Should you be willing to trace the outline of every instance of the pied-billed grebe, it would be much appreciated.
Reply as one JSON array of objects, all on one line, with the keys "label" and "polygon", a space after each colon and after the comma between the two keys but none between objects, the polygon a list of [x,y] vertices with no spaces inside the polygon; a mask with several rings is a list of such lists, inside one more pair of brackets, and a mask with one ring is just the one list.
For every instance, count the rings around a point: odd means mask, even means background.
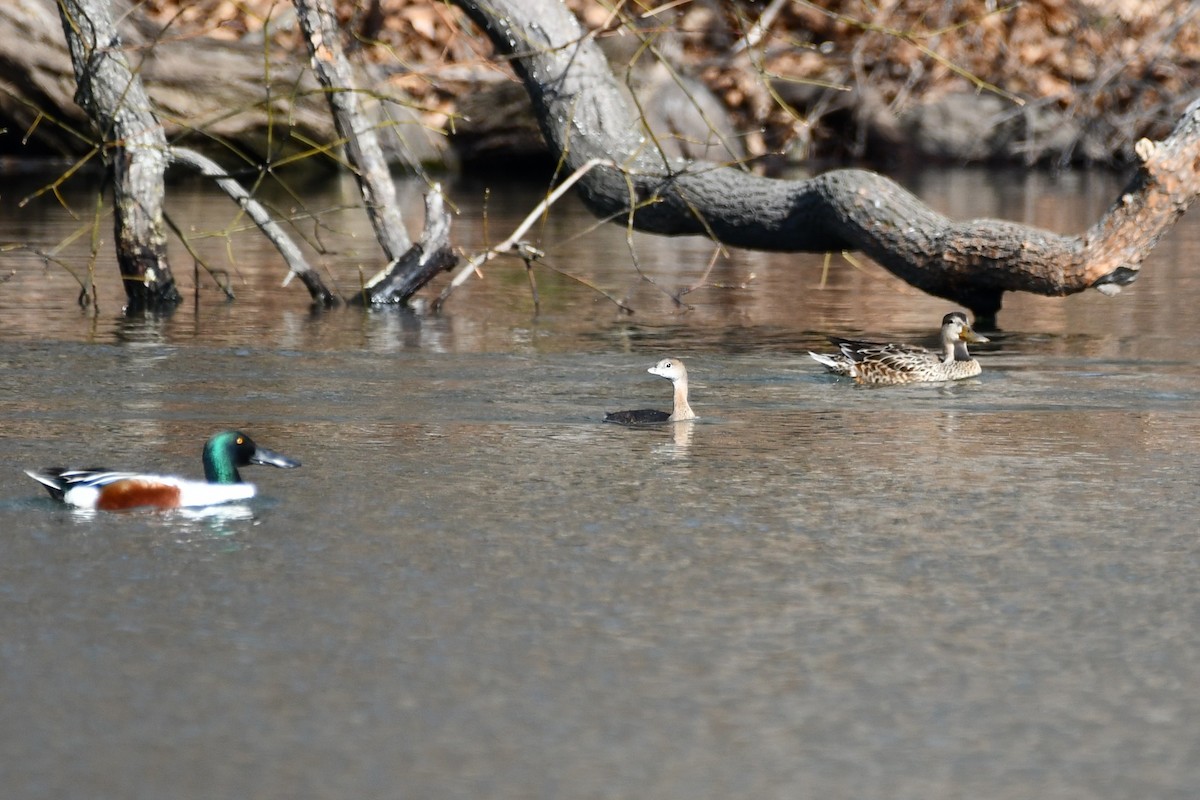
[{"label": "pied-billed grebe", "polygon": [[256,492],[254,485],[242,482],[237,468],[251,464],[261,464],[291,469],[300,466],[299,462],[256,445],[246,434],[234,431],[216,433],[207,442],[202,453],[206,481],[191,480],[170,476],[112,471],[100,468],[76,469],[52,468],[26,471],[28,475],[44,485],[53,498],[80,508],[111,510],[144,507],[171,508],[208,506],[252,498]]},{"label": "pied-billed grebe", "polygon": [[936,382],[956,380],[975,376],[981,374],[981,366],[968,352],[966,343],[988,342],[987,338],[975,333],[964,313],[952,312],[943,317],[940,334],[942,349],[940,354],[918,346],[899,344],[886,344],[830,337],[830,341],[839,346],[840,354],[824,355],[810,352],[810,356],[835,374],[853,377],[858,383],[892,385],[920,382]]},{"label": "pied-billed grebe", "polygon": [[604,421],[622,424],[649,424],[691,420],[697,418],[688,402],[688,377],[686,368],[680,360],[672,358],[665,358],[646,371],[650,373],[670,380],[674,387],[673,409],[671,413],[652,409],[645,409],[611,412],[606,415]]}]

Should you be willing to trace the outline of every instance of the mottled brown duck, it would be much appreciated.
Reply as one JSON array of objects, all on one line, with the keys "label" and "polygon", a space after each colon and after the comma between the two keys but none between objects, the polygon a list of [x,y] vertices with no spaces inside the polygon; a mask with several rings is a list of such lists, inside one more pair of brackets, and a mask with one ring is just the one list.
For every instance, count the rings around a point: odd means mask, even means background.
[{"label": "mottled brown duck", "polygon": [[884,343],[830,337],[830,341],[839,346],[840,353],[827,355],[810,352],[810,356],[835,374],[851,377],[861,384],[894,385],[922,382],[937,382],[950,381],[977,376],[981,373],[981,365],[968,352],[967,343],[988,342],[987,338],[975,332],[965,314],[953,311],[943,318],[940,331],[941,347],[940,353],[915,345]]}]

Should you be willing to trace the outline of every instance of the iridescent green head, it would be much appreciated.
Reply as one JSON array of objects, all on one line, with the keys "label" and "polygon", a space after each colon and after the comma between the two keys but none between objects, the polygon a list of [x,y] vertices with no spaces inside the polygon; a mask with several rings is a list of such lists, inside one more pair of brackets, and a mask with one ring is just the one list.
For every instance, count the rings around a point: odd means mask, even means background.
[{"label": "iridescent green head", "polygon": [[252,464],[262,464],[291,469],[300,466],[300,462],[256,445],[247,435],[238,431],[225,431],[213,435],[206,443],[203,452],[203,461],[206,479],[209,483],[242,483],[238,468]]}]

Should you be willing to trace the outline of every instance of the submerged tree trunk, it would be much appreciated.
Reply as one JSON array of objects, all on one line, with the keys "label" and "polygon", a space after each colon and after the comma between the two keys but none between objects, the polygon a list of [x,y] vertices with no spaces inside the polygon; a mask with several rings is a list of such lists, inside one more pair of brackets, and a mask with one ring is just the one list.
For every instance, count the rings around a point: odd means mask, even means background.
[{"label": "submerged tree trunk", "polygon": [[163,207],[167,144],[137,74],[131,68],[105,0],[60,0],[59,7],[64,33],[70,49],[77,84],[76,101],[97,127],[106,157],[113,188],[116,253],[130,312],[171,309],[181,300],[167,260]]},{"label": "submerged tree trunk", "polygon": [[560,0],[455,0],[486,33],[501,56],[507,56],[531,97],[543,134],[568,171],[597,157],[618,163],[591,170],[578,186],[583,200],[599,218],[630,219],[639,230],[668,235],[705,235],[732,246],[787,252],[862,251],[913,286],[964,305],[986,319],[998,313],[1006,290],[1059,296],[1096,288],[1111,294],[1133,279],[1151,248],[1200,191],[1200,104],[1191,106],[1166,142],[1139,144],[1141,168],[1107,214],[1082,236],[1065,236],[1019,224],[994,220],[953,221],[929,208],[910,193],[882,175],[862,170],[836,170],[806,181],[773,180],[735,168],[669,158],[646,138],[601,52]]}]

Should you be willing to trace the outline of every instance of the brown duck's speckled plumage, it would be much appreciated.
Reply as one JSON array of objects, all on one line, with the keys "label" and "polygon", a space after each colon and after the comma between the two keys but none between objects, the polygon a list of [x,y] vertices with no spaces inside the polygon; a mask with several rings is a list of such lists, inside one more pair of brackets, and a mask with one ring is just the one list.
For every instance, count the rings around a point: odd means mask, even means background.
[{"label": "brown duck's speckled plumage", "polygon": [[938,353],[919,346],[865,341],[830,337],[831,341],[839,346],[840,352],[831,356],[809,352],[811,356],[833,373],[854,378],[858,383],[880,385],[895,385],[911,383],[953,381],[981,374],[981,366],[967,351],[966,343],[988,342],[987,338],[975,333],[963,312],[952,312],[943,318],[941,328],[942,352]]}]

